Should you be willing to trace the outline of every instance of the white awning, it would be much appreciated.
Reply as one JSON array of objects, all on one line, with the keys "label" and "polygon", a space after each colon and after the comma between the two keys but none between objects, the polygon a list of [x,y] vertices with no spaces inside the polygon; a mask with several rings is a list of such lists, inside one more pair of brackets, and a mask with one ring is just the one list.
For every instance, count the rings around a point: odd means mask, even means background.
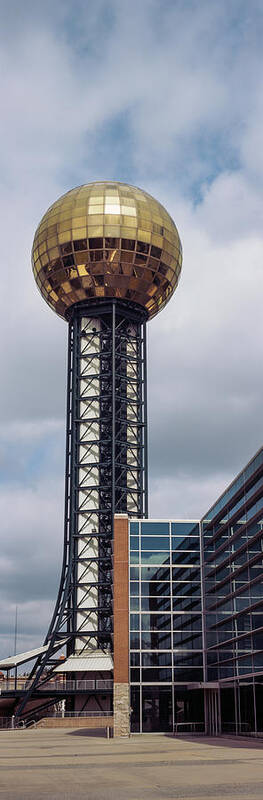
[{"label": "white awning", "polygon": [[113,661],[112,656],[99,651],[94,651],[89,654],[79,656],[75,655],[71,656],[55,668],[55,672],[63,673],[64,672],[111,671],[113,670]]},{"label": "white awning", "polygon": [[39,648],[9,657],[0,661],[0,669],[11,669],[15,667],[33,659],[37,657],[43,653],[48,649],[49,645],[46,645]]}]

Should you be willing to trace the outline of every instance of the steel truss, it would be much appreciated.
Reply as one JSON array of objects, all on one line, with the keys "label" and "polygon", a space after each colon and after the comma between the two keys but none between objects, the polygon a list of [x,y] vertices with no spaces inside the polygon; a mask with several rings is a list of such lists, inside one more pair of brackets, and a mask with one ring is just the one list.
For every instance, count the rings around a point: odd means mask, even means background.
[{"label": "steel truss", "polygon": [[61,578],[57,601],[45,643],[50,645],[47,652],[39,657],[29,677],[33,680],[27,696],[18,706],[17,715],[21,714],[31,694],[50,678],[58,662],[58,652],[66,646],[67,655],[76,654],[83,656],[93,650],[112,651],[112,546],[114,514],[124,512],[134,517],[148,517],[147,442],[147,404],[146,313],[142,307],[127,301],[102,299],[78,304],[70,309],[68,343],[68,366],[64,548]]}]

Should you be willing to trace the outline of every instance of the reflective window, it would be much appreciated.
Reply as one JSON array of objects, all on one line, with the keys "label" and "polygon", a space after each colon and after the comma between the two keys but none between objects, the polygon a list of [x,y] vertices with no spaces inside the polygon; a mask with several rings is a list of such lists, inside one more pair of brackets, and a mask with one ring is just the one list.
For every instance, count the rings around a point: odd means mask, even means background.
[{"label": "reflective window", "polygon": [[[205,610],[214,609],[213,613],[206,613],[206,642],[208,648],[215,648],[207,652],[208,680],[245,675],[261,667],[261,653],[257,653],[257,643],[262,645],[260,632],[258,643],[254,632],[252,639],[248,634],[263,626],[262,599],[263,593],[262,525],[263,509],[263,450],[261,450],[213,507],[202,522],[204,533],[204,557],[207,564],[205,584]],[[261,473],[253,478],[253,472],[261,466]],[[219,533],[211,544],[208,538]],[[258,610],[252,607],[254,603],[258,603]],[[209,559],[213,550],[213,560]],[[206,521],[209,516],[209,526]]]},{"label": "reflective window", "polygon": [[154,566],[150,567],[141,567],[141,577],[142,581],[147,580],[161,581],[170,580],[170,572],[169,568],[159,568]]},{"label": "reflective window", "polygon": [[171,528],[172,534],[176,534],[177,536],[188,535],[193,534],[197,535],[199,532],[199,527],[197,523],[195,522],[172,522],[171,524]]},{"label": "reflective window", "polygon": [[130,597],[130,610],[133,611],[139,611],[139,597]]},{"label": "reflective window", "polygon": [[142,631],[141,636],[141,646],[142,650],[146,649],[155,650],[161,649],[159,650],[171,649],[171,637],[170,633],[152,632],[148,632]]},{"label": "reflective window", "polygon": [[170,592],[168,596],[154,597],[156,596],[146,597],[141,597],[141,611],[171,611],[171,599]]},{"label": "reflective window", "polygon": [[[180,670],[185,670],[184,680],[191,681],[191,671],[195,670],[195,677],[198,681],[198,668],[202,673],[202,661],[197,649],[202,647],[200,551],[199,524],[192,522],[154,522],[150,521],[135,522],[137,527],[130,531],[130,608],[131,680],[135,682],[150,683],[170,683],[173,679],[172,663],[174,664],[175,680],[182,683]],[[139,639],[141,650],[141,671],[139,676]],[[141,567],[135,565],[140,553]],[[172,597],[174,615],[171,614],[171,601]]]},{"label": "reflective window", "polygon": [[167,522],[154,522],[151,521],[147,522],[142,522],[141,525],[141,531],[143,537],[143,534],[156,535],[169,535],[169,523]]},{"label": "reflective window", "polygon": [[135,650],[139,650],[140,648],[140,637],[139,633],[131,633],[130,636],[130,648]]},{"label": "reflective window", "polygon": [[141,624],[142,630],[171,630],[171,614],[161,614],[155,613],[151,614],[141,613]]},{"label": "reflective window", "polygon": [[151,682],[151,683],[164,681],[167,682],[172,682],[172,670],[168,668],[143,668],[142,671],[142,681],[145,682]]},{"label": "reflective window", "polygon": [[[149,551],[145,551],[141,552],[141,563],[143,564],[147,564],[151,563],[156,565],[169,564],[170,562],[170,551],[155,552]],[[132,558],[132,553],[131,556]]]},{"label": "reflective window", "polygon": [[139,537],[135,536],[130,536],[130,549],[133,550],[138,550],[139,548]]},{"label": "reflective window", "polygon": [[130,564],[135,564],[139,563],[139,553],[134,551],[130,553]]},{"label": "reflective window", "polygon": [[159,551],[163,550],[170,551],[170,541],[169,537],[165,537],[157,536],[156,537],[150,536],[141,536],[141,550],[154,550]]},{"label": "reflective window", "polygon": [[133,595],[139,595],[139,583],[134,581],[131,581],[130,584],[130,594]]},{"label": "reflective window", "polygon": [[155,596],[157,597],[170,595],[170,582],[150,581],[142,581],[141,586],[141,595],[150,597]]},{"label": "reflective window", "polygon": [[163,652],[161,653],[153,651],[153,652],[142,653],[142,667],[149,667],[172,666],[172,652]]},{"label": "reflective window", "polygon": [[130,580],[138,580],[139,578],[139,568],[137,567],[131,567],[130,570]]},{"label": "reflective window", "polygon": [[131,535],[138,534],[139,532],[139,523],[137,522],[130,522],[130,533]]},{"label": "reflective window", "polygon": [[130,664],[132,667],[136,667],[140,666],[140,653],[138,652],[131,652],[130,657]]}]

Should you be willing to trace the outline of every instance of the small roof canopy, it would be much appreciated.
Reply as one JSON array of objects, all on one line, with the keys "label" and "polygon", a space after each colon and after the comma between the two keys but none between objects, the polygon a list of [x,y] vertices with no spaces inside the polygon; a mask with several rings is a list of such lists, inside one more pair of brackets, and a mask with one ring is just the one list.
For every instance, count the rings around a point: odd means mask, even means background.
[{"label": "small roof canopy", "polygon": [[15,667],[33,659],[37,657],[43,653],[48,649],[49,645],[45,645],[41,647],[30,651],[29,651],[9,657],[0,661],[0,669],[11,669]]},{"label": "small roof canopy", "polygon": [[89,653],[84,654],[80,656],[74,655],[66,659],[66,660],[56,667],[55,672],[63,673],[64,672],[75,672],[98,671],[113,671],[113,660],[111,655],[103,653],[104,652],[94,650]]}]

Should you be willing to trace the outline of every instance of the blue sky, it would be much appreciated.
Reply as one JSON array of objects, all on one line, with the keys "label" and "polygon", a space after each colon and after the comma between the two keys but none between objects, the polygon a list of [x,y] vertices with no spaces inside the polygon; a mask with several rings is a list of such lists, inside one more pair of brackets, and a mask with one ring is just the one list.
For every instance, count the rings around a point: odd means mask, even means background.
[{"label": "blue sky", "polygon": [[0,604],[3,621],[0,654],[12,653],[15,606],[19,605],[19,648],[36,646],[44,634],[55,597],[62,547],[65,414],[66,326],[45,304],[34,285],[30,264],[30,251],[36,226],[49,204],[75,185],[107,177],[141,186],[163,203],[176,221],[183,244],[184,260],[181,282],[171,302],[149,326],[150,513],[155,516],[199,516],[262,443],[262,332],[263,249],[262,218],[263,159],[262,52],[263,15],[262,2],[237,0],[173,0],[74,0],[19,3],[13,0],[1,3],[0,58],[0,83],[2,118],[0,137],[0,205],[2,232],[1,330],[0,463],[1,554],[0,559]]}]

